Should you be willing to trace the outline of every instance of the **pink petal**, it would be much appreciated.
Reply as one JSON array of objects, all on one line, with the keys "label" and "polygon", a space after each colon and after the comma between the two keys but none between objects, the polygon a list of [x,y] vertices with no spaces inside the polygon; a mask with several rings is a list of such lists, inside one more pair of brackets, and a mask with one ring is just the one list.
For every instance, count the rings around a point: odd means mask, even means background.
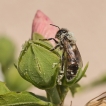
[{"label": "pink petal", "polygon": [[54,38],[56,33],[58,30],[58,28],[54,26],[53,26],[49,24],[53,24],[52,21],[41,11],[39,9],[35,15],[32,26],[32,35],[34,33],[38,33],[45,37],[46,38]]}]

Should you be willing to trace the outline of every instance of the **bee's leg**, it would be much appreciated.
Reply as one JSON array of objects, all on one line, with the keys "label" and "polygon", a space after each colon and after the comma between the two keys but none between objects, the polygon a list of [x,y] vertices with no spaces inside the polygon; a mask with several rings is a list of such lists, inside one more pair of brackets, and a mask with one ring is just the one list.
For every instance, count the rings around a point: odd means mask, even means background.
[{"label": "bee's leg", "polygon": [[53,48],[49,50],[52,51],[53,51],[59,47],[60,47],[60,44],[58,44]]},{"label": "bee's leg", "polygon": [[64,52],[65,52],[64,50],[61,58],[61,69],[60,73],[64,73]]},{"label": "bee's leg", "polygon": [[38,40],[46,41],[53,40],[56,44],[60,43],[54,38],[50,38],[46,39],[40,39]]},{"label": "bee's leg", "polygon": [[64,50],[61,58],[61,67],[60,72],[58,76],[58,80],[57,81],[58,85],[62,85],[62,80],[64,76]]}]

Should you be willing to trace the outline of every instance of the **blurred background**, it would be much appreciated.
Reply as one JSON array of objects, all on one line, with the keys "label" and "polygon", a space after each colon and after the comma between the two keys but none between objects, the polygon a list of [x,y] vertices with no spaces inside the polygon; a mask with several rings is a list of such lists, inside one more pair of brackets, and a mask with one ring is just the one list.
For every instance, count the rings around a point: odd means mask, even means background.
[{"label": "blurred background", "polygon": [[98,95],[106,91],[106,37],[106,0],[64,0],[66,1],[60,0],[52,0],[54,1],[48,0],[30,0],[32,1],[26,0],[0,0],[0,60],[1,64],[0,67],[2,71],[0,71],[0,79],[1,81],[5,81],[10,89],[15,91],[19,91],[24,90],[27,88],[27,90],[33,92],[37,94],[45,95],[45,92],[34,87],[24,80],[19,76],[17,71],[14,67],[13,65],[17,60],[20,52],[22,48],[22,44],[31,37],[31,33],[32,23],[34,16],[37,10],[41,10],[43,12],[53,21],[55,25],[59,26],[61,28],[66,28],[73,32],[77,41],[77,45],[81,54],[83,61],[84,66],[87,62],[89,62],[89,66],[87,71],[86,73],[87,77],[84,78],[79,82],[82,87],[83,88],[79,91],[80,92],[75,94],[74,98],[72,97],[70,92],[69,92],[65,101],[65,106],[69,106],[71,100],[73,106],[84,106],[89,100]]}]

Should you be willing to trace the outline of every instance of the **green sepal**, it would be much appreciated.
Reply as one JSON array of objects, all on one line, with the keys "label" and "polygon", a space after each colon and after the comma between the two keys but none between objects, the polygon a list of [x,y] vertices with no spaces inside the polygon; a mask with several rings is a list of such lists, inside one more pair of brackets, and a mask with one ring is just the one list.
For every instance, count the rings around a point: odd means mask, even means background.
[{"label": "green sepal", "polygon": [[40,39],[44,39],[44,37],[38,33],[33,33],[32,38],[31,40],[35,41]]},{"label": "green sepal", "polygon": [[74,96],[77,91],[77,89],[81,86],[77,83],[75,84],[70,87],[69,88],[72,95],[74,98]]},{"label": "green sepal", "polygon": [[68,81],[67,80],[64,76],[63,80],[63,85],[65,86],[69,86],[69,87],[76,83],[84,76],[85,76],[85,73],[88,67],[88,62],[85,67],[83,68],[85,69],[79,68],[79,69],[76,75],[72,80]]},{"label": "green sepal", "polygon": [[[21,51],[18,63],[18,67],[17,67],[20,74],[23,78],[30,82],[37,87],[41,89],[47,89],[52,87],[56,85],[56,79],[58,74],[59,68],[59,64],[60,60],[59,55],[56,51],[52,52],[50,51],[51,47],[51,46],[43,44],[43,41],[35,40],[37,41],[35,41],[30,40],[26,42],[24,46],[22,51]],[[56,63],[56,64],[54,67],[53,65]]]},{"label": "green sepal", "polygon": [[[44,47],[45,48],[49,50],[53,48],[52,43],[51,45],[50,41],[42,41],[40,40],[45,38],[41,35],[37,33],[33,33],[32,40],[34,43]],[[61,55],[62,54],[60,50],[56,49],[57,50],[51,51],[56,54],[60,57]]]},{"label": "green sepal", "polygon": [[79,74],[75,83],[77,83],[82,77],[86,77],[86,74],[85,74],[88,68],[89,64],[88,62],[84,68],[83,70],[81,67],[81,70]]}]

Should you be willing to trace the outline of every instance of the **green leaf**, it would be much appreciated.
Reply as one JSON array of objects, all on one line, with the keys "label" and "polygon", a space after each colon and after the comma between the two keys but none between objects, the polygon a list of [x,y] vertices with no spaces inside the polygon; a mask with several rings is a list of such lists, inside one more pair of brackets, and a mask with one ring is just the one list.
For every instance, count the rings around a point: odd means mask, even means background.
[{"label": "green leaf", "polygon": [[[56,80],[59,68],[58,70],[58,63],[60,62],[60,58],[58,57],[58,53],[56,51],[52,52],[50,51],[51,47],[51,46],[43,44],[43,42],[42,41],[38,41],[34,42],[30,40],[26,43],[25,42],[24,51],[23,49],[20,55],[18,63],[18,70],[21,76],[25,79],[30,82],[37,87],[41,89],[45,89],[50,88],[54,86],[55,86],[56,82]],[[54,66],[55,62],[57,65]]]},{"label": "green leaf", "polygon": [[98,75],[100,76],[94,79],[96,80],[94,80],[89,84],[88,85],[92,87],[96,87],[101,85],[106,84],[106,73],[101,74],[103,75]]},{"label": "green leaf", "polygon": [[35,94],[33,94],[37,97],[35,98],[38,98],[44,101],[48,102],[47,98],[43,96]]},{"label": "green leaf", "polygon": [[81,91],[82,91],[94,88],[102,85],[106,84],[106,73],[103,73],[96,78],[94,79],[96,80],[94,80],[88,84],[87,85],[83,85],[81,89]]},{"label": "green leaf", "polygon": [[74,96],[77,91],[77,90],[80,86],[80,85],[76,83],[77,84],[75,84],[70,87],[69,87],[73,97],[74,97]]},{"label": "green leaf", "polygon": [[55,106],[51,103],[46,101],[48,100],[45,98],[45,97],[33,94],[34,93],[26,92],[22,92],[18,93],[12,92],[6,87],[5,83],[1,82],[0,83],[0,106],[14,106],[12,105],[19,106],[36,106],[34,105],[39,106]]},{"label": "green leaf", "polygon": [[0,95],[2,95],[10,92],[10,90],[6,87],[5,83],[4,83],[0,81]]},{"label": "green leaf", "polygon": [[3,95],[0,95],[0,106],[54,106],[52,103],[41,100],[40,99],[36,97],[37,96],[32,93],[24,92],[19,93],[11,92]]},{"label": "green leaf", "polygon": [[13,62],[14,58],[15,48],[13,42],[5,36],[4,35],[0,37],[0,61],[2,68],[2,69],[4,72],[6,68],[7,69],[9,65]]}]

